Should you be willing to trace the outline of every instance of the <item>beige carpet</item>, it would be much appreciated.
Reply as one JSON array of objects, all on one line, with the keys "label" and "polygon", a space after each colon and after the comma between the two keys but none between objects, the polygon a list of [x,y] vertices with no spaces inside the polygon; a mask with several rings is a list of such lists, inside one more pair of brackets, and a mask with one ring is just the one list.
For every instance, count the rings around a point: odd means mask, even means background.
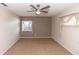
[{"label": "beige carpet", "polygon": [[52,39],[46,39],[42,38],[44,39],[21,39],[10,49],[4,54],[7,55],[71,55],[71,53],[69,52],[64,48]]}]

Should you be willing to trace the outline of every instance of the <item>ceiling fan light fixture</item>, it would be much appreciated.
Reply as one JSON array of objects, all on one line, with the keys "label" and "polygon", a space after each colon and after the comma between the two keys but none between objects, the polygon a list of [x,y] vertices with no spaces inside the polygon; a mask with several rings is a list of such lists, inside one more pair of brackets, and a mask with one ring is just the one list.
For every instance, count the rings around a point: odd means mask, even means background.
[{"label": "ceiling fan light fixture", "polygon": [[40,14],[42,12],[38,11],[37,10],[36,14]]}]

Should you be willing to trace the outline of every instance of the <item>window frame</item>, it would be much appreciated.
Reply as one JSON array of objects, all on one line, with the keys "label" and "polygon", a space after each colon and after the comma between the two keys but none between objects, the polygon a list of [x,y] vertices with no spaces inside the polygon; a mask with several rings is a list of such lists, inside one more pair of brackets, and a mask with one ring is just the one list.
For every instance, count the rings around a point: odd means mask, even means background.
[{"label": "window frame", "polygon": [[[62,17],[62,21],[63,19],[62,24],[63,26],[67,26],[70,27],[68,26],[73,27],[77,27],[78,26],[79,28],[79,25],[77,24],[79,21],[78,17],[79,15],[68,15],[70,16],[66,16]],[[66,25],[63,23],[67,23],[65,22],[64,21],[65,17],[69,17],[68,21],[66,21],[69,22],[69,19],[71,20],[73,16],[75,17],[76,21],[76,25]]]},{"label": "window frame", "polygon": [[[32,32],[32,21],[30,20],[22,20],[21,25],[21,31],[24,32]],[[31,23],[31,30],[28,31],[23,29],[23,22],[26,21],[30,21]]]}]

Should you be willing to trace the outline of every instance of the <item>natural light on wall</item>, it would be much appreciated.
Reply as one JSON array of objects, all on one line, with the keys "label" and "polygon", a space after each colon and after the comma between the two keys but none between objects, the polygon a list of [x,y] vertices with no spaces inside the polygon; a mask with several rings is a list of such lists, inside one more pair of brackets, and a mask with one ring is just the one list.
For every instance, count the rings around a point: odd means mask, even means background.
[{"label": "natural light on wall", "polygon": [[79,25],[79,20],[78,15],[72,15],[64,17],[63,18],[63,25],[68,26],[75,26]]}]

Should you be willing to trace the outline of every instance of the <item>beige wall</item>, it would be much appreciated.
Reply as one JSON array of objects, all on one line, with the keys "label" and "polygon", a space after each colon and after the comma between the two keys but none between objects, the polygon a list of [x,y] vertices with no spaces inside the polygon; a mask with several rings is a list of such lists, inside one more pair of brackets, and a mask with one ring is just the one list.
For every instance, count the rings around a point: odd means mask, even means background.
[{"label": "beige wall", "polygon": [[72,54],[79,54],[79,26],[73,27],[75,26],[62,26],[62,19],[60,18],[59,17],[71,14],[77,12],[79,12],[79,6],[75,6],[77,7],[74,7],[69,10],[64,12],[58,16],[56,17],[52,17],[52,38],[53,38],[64,47],[69,50]]},{"label": "beige wall", "polygon": [[22,32],[21,30],[21,37],[50,37],[51,35],[51,17],[27,17],[20,19],[23,20],[31,20],[32,22],[32,32]]},{"label": "beige wall", "polygon": [[14,43],[18,40],[19,36],[19,17],[15,15],[9,11],[5,8],[4,7],[0,7],[0,54],[4,54],[13,44],[16,44]]}]

